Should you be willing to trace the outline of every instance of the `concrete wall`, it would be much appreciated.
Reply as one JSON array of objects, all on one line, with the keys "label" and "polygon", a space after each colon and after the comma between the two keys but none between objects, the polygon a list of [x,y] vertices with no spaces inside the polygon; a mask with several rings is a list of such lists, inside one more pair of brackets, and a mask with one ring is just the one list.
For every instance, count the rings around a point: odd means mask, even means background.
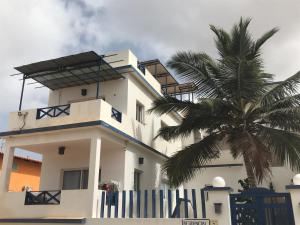
[{"label": "concrete wall", "polygon": [[[124,190],[133,190],[134,184],[134,174],[135,168],[141,172],[141,190],[148,189],[155,189],[160,187],[161,181],[161,166],[163,161],[163,157],[159,158],[154,155],[153,154],[141,149],[134,145],[130,144],[126,147],[125,155],[124,186]],[[144,158],[144,164],[140,165],[139,166],[138,159],[140,157]]]},{"label": "concrete wall", "polygon": [[[182,225],[182,219],[152,219],[146,218],[148,219],[87,219],[86,223],[84,224],[89,225],[155,225]],[[65,223],[57,223],[53,224],[49,223],[49,225],[65,225]],[[2,223],[0,224],[7,225],[11,225],[11,223]],[[39,223],[35,223],[35,225],[43,225],[45,224]],[[211,225],[217,225],[217,223],[211,223]],[[32,225],[29,222],[28,225]],[[68,224],[72,225],[72,222]]]},{"label": "concrete wall", "polygon": [[41,179],[40,190],[60,190],[62,187],[62,181],[63,171],[65,170],[84,169],[88,169],[89,163],[89,145],[86,149],[78,148],[72,145],[72,149],[66,147],[65,154],[59,156],[56,145],[51,148],[47,148],[47,151],[42,151],[43,157],[43,161],[41,175]]},{"label": "concrete wall", "polygon": [[31,218],[54,217],[88,217],[90,213],[88,211],[90,203],[88,200],[87,194],[88,194],[87,190],[69,190],[61,192],[61,201],[60,205],[32,205],[30,206],[24,205],[25,196],[25,192],[20,192],[16,193],[12,192],[1,193],[0,196],[1,201],[0,210],[0,218]]}]

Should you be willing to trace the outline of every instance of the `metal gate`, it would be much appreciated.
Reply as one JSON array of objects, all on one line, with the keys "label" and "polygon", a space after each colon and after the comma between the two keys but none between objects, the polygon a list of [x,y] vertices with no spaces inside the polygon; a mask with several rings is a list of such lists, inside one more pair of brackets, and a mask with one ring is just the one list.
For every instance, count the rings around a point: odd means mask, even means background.
[{"label": "metal gate", "polygon": [[253,188],[248,190],[241,193],[235,194],[231,194],[230,197],[231,215],[232,225],[295,225],[292,206],[291,202],[291,198],[289,193],[277,193],[273,191],[263,188]]}]

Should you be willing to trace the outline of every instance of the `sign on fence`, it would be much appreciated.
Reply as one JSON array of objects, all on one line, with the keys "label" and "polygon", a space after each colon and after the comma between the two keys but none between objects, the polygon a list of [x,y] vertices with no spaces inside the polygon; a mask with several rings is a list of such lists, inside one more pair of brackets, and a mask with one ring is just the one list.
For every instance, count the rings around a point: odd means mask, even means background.
[{"label": "sign on fence", "polygon": [[182,221],[182,225],[210,225],[210,220],[208,219],[183,219]]}]

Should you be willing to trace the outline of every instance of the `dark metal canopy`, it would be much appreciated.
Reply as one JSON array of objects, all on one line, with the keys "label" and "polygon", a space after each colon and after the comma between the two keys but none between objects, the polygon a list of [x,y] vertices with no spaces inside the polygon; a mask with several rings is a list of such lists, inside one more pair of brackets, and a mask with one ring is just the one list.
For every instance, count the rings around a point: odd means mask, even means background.
[{"label": "dark metal canopy", "polygon": [[24,79],[32,79],[53,90],[69,87],[77,86],[94,83],[123,78],[123,76],[119,73],[109,64],[104,60],[105,56],[101,56],[93,51],[86,52],[77,54],[39,62],[34,63],[17,67],[15,69],[24,74]]},{"label": "dark metal canopy", "polygon": [[50,88],[51,90],[55,90],[63,88],[71,87],[90,84],[95,83],[97,84],[96,94],[96,98],[99,98],[99,83],[104,81],[113,80],[117,79],[124,78],[119,72],[110,65],[112,63],[122,61],[122,60],[107,63],[104,58],[106,58],[114,55],[101,56],[93,51],[87,52],[71,55],[54,59],[43,61],[21,66],[14,68],[23,74],[23,81],[21,94],[19,106],[19,111],[21,111],[22,105],[23,96],[25,80],[28,79],[32,79],[46,87]]}]

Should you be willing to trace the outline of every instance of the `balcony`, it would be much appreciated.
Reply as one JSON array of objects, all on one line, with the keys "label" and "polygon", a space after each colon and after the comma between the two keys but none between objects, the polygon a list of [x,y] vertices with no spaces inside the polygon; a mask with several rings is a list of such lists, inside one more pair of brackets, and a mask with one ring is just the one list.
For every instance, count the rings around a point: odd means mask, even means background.
[{"label": "balcony", "polygon": [[100,99],[96,100],[93,100],[81,102],[71,103],[73,104],[54,106],[34,109],[24,110],[20,112],[14,112],[10,113],[9,120],[9,131],[16,131],[21,130],[41,128],[74,124],[97,121],[102,121],[107,123],[114,127],[122,130],[126,129],[125,124],[129,124],[129,118],[124,115],[119,111],[106,102]]}]

